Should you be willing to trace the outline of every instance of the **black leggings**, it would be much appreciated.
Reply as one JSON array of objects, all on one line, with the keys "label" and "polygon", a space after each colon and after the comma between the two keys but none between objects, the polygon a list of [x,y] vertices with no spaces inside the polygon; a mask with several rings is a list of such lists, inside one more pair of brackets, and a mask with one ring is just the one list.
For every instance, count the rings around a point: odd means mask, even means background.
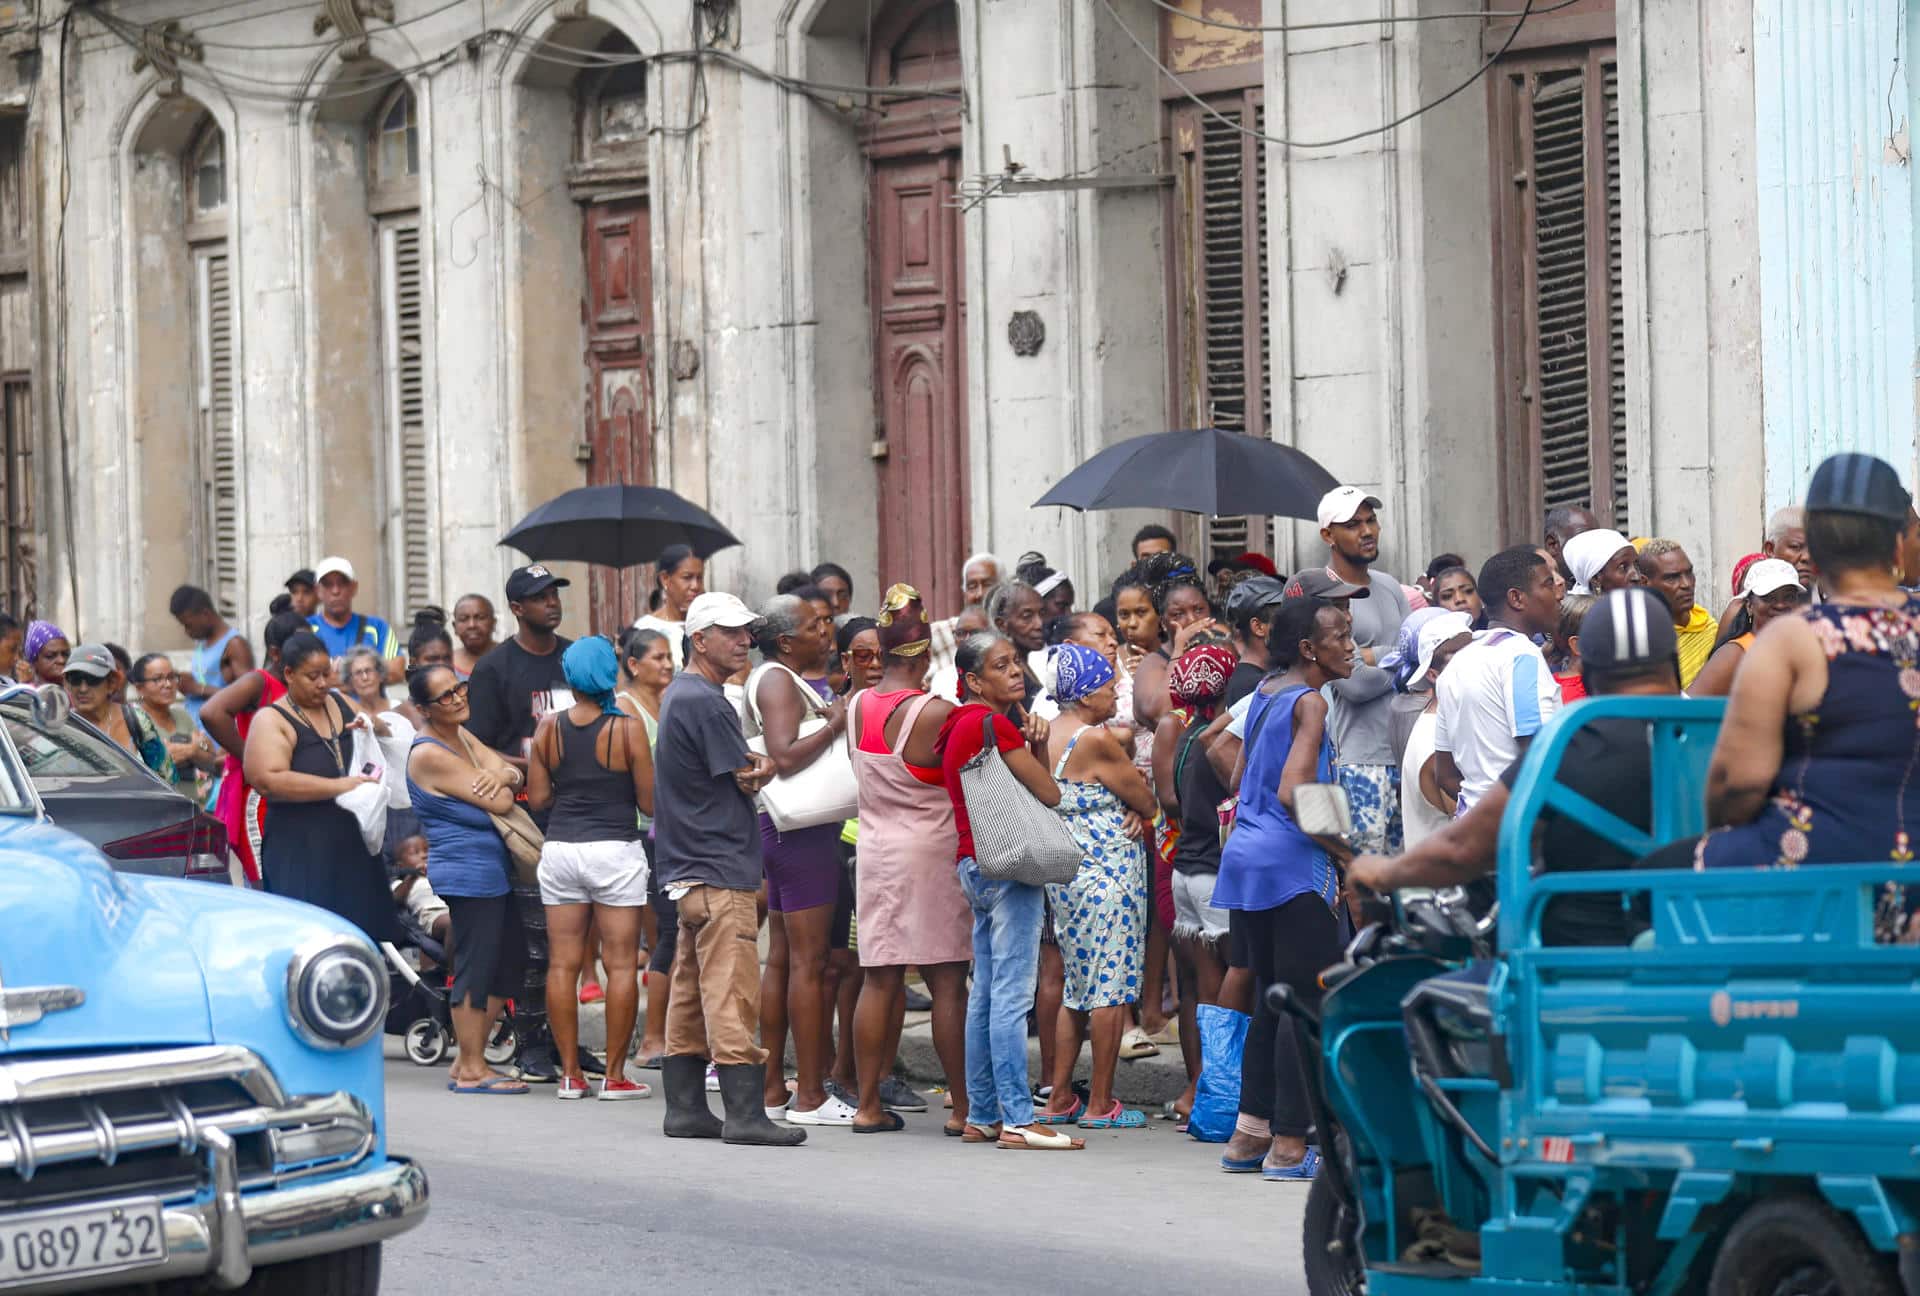
[{"label": "black leggings", "polygon": [[1234,914],[1242,920],[1250,966],[1257,984],[1252,1021],[1245,1047],[1240,1114],[1270,1121],[1274,1136],[1306,1137],[1312,1123],[1300,1064],[1318,1065],[1318,1057],[1303,1057],[1291,1017],[1282,1018],[1267,1006],[1266,990],[1276,983],[1288,984],[1302,1003],[1317,1009],[1321,998],[1319,974],[1341,959],[1341,923],[1318,894],[1304,893],[1276,908]]}]

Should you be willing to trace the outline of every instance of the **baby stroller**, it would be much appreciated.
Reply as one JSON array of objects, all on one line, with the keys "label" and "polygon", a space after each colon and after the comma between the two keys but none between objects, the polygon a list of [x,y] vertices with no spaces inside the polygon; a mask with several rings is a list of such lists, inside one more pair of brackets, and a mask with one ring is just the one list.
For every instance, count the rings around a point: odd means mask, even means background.
[{"label": "baby stroller", "polygon": [[[419,1066],[433,1066],[444,1061],[454,1045],[450,1007],[448,959],[444,946],[425,931],[411,913],[401,906],[397,915],[404,937],[403,947],[383,941],[381,947],[390,969],[390,1006],[384,1023],[384,1033],[403,1037],[406,1057]],[[498,1067],[513,1061],[517,1048],[511,1004],[507,1006],[484,1051],[487,1062]]]}]

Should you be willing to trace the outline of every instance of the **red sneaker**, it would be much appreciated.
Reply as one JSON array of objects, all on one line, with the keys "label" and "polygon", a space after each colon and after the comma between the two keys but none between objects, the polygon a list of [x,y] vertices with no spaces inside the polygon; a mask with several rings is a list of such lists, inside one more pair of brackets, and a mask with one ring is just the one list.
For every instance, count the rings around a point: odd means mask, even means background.
[{"label": "red sneaker", "polygon": [[561,1075],[556,1096],[561,1100],[581,1100],[590,1096],[591,1090],[584,1078],[577,1078]]},{"label": "red sneaker", "polygon": [[589,981],[582,986],[579,992],[578,1001],[582,1004],[592,1004],[602,1002],[605,998],[605,994],[601,985],[597,982]]},{"label": "red sneaker", "polygon": [[603,1081],[598,1097],[600,1101],[618,1101],[650,1098],[653,1090],[646,1084],[628,1079]]}]

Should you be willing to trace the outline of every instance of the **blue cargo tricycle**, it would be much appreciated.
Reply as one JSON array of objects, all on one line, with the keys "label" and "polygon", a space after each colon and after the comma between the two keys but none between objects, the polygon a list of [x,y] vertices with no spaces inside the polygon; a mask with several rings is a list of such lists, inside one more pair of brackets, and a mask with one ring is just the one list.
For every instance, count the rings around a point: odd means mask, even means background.
[{"label": "blue cargo tricycle", "polygon": [[[1468,1293],[1706,1293],[1710,1296],[1878,1296],[1920,1289],[1920,946],[1876,941],[1875,910],[1887,882],[1903,880],[1898,863],[1753,870],[1534,873],[1532,840],[1543,811],[1568,815],[1637,856],[1702,829],[1705,773],[1721,717],[1721,703],[1673,698],[1608,698],[1571,706],[1535,739],[1501,830],[1497,922],[1441,895],[1400,901],[1393,922],[1366,927],[1323,980],[1328,990],[1316,1015],[1285,1003],[1321,1050],[1322,1066],[1308,1078],[1324,1159],[1305,1208],[1305,1270],[1314,1296],[1463,1296]],[[1572,734],[1605,716],[1648,721],[1655,774],[1652,834],[1643,833],[1554,781]],[[1539,924],[1549,897],[1578,892],[1619,893],[1651,916],[1651,931],[1630,947],[1544,947]]]}]

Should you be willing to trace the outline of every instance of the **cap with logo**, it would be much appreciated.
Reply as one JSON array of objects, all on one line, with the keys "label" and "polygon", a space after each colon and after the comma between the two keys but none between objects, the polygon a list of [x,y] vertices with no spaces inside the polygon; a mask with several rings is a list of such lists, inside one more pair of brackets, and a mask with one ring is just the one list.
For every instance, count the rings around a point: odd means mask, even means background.
[{"label": "cap with logo", "polygon": [[342,556],[332,555],[322,559],[314,570],[314,581],[316,585],[330,574],[341,574],[348,582],[358,582],[354,567],[348,559]]},{"label": "cap with logo", "polygon": [[1307,568],[1295,574],[1285,588],[1285,598],[1313,597],[1326,599],[1370,597],[1370,589],[1342,580],[1323,568]]},{"label": "cap with logo", "polygon": [[1632,587],[1607,592],[1584,616],[1579,627],[1581,666],[1607,670],[1629,669],[1666,661],[1678,662],[1678,639],[1668,604],[1647,587]]},{"label": "cap with logo", "polygon": [[109,649],[97,644],[83,644],[72,650],[64,671],[69,674],[79,674],[97,679],[106,679],[118,666]]},{"label": "cap with logo", "polygon": [[554,575],[546,566],[536,563],[515,569],[508,577],[505,588],[506,597],[510,603],[530,597],[551,588],[563,588],[570,585],[570,580]]},{"label": "cap with logo", "polygon": [[1789,587],[1797,589],[1802,587],[1797,569],[1791,563],[1780,559],[1766,558],[1751,564],[1746,570],[1739,594],[1743,596],[1752,595],[1764,596]]},{"label": "cap with logo", "polygon": [[761,620],[757,614],[734,595],[722,592],[707,592],[696,597],[688,608],[684,623],[684,633],[688,635],[714,627],[737,628],[753,626]]},{"label": "cap with logo", "polygon": [[1242,627],[1266,608],[1283,602],[1288,595],[1284,584],[1273,576],[1255,575],[1239,582],[1229,591],[1226,602],[1227,618],[1231,624]]},{"label": "cap with logo", "polygon": [[1848,452],[1830,456],[1817,467],[1810,483],[1805,501],[1806,511],[1860,514],[1900,524],[1906,523],[1912,498],[1901,484],[1896,470],[1883,460],[1868,454]]},{"label": "cap with logo", "polygon": [[1319,502],[1317,513],[1318,525],[1322,528],[1351,522],[1362,506],[1378,509],[1383,505],[1381,499],[1353,486],[1338,486],[1324,495]]}]

